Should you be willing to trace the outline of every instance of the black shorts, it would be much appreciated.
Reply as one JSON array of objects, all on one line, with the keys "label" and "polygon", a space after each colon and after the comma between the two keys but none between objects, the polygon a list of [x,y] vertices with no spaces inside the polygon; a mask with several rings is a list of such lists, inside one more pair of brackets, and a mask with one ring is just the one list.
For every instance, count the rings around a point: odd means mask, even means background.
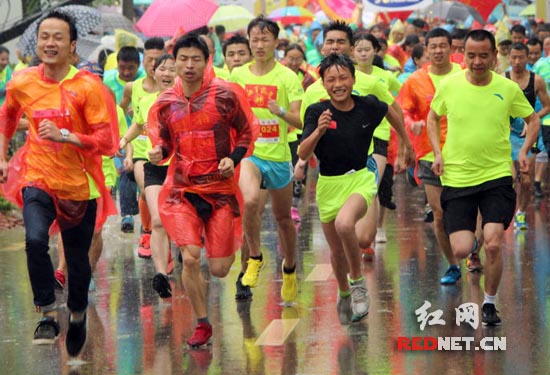
[{"label": "black shorts", "polygon": [[[136,182],[134,171],[135,170],[131,170],[133,171],[127,172],[128,178],[130,181],[135,182]],[[132,161],[134,164],[134,166],[137,161],[143,161],[148,162],[148,160],[144,158],[133,158]]]},{"label": "black shorts", "polygon": [[376,137],[373,137],[374,146],[374,150],[373,153],[379,155],[383,156],[387,158],[388,154],[388,141],[383,140]]},{"label": "black shorts", "polygon": [[154,165],[149,162],[144,164],[144,187],[152,186],[157,185],[162,185],[166,178],[168,166],[160,166]]},{"label": "black shorts", "polygon": [[547,151],[549,151],[550,149],[550,126],[548,125],[541,125],[541,131],[542,135],[543,143]]},{"label": "black shorts", "polygon": [[431,168],[433,163],[425,160],[419,160],[418,164],[417,175],[420,180],[426,185],[438,186],[440,187],[442,186],[441,181],[439,176],[435,175]]},{"label": "black shorts", "polygon": [[502,223],[506,230],[514,216],[516,204],[516,194],[513,188],[513,182],[512,177],[504,177],[471,187],[457,188],[444,186],[441,195],[441,203],[444,213],[443,218],[445,230],[449,235],[457,231],[466,230],[475,232],[477,221],[478,209],[482,217],[482,227],[487,223]]}]

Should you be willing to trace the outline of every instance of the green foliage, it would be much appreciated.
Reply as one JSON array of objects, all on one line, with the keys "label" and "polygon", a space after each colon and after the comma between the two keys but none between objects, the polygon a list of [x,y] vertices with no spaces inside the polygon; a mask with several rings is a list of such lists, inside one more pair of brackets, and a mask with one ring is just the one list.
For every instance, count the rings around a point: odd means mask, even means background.
[{"label": "green foliage", "polygon": [[4,199],[4,198],[0,196],[0,212],[5,213],[6,213],[14,209],[16,207],[8,201]]}]

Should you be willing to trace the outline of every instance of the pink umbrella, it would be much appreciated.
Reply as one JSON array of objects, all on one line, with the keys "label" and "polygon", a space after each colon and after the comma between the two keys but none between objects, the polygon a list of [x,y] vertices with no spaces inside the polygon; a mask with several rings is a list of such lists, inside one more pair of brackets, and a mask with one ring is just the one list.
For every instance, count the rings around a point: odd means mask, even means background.
[{"label": "pink umbrella", "polygon": [[136,24],[136,29],[147,36],[171,36],[176,33],[181,27],[187,32],[206,25],[218,7],[218,4],[213,0],[154,0],[151,5]]}]

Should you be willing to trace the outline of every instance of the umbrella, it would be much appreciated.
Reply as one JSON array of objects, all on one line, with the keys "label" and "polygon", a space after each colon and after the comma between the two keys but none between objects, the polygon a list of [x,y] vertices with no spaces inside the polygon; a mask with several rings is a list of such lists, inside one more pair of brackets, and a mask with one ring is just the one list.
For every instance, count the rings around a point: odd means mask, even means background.
[{"label": "umbrella", "polygon": [[290,6],[288,7],[278,8],[270,13],[270,14],[266,17],[275,21],[279,21],[286,26],[292,24],[303,24],[308,22],[312,22],[315,17],[315,15],[311,12],[305,8],[297,6]]},{"label": "umbrella", "polygon": [[130,32],[134,32],[134,23],[123,15],[118,13],[104,13],[101,15],[102,19],[103,33],[114,33],[114,29],[120,29],[125,30]]},{"label": "umbrella", "polygon": [[190,31],[206,25],[219,6],[212,0],[155,0],[145,12],[136,25],[136,29],[147,36],[171,36],[181,27],[186,31]]},{"label": "umbrella", "polygon": [[223,25],[227,32],[232,32],[247,28],[248,24],[254,17],[251,12],[247,9],[241,6],[233,5],[225,5],[218,8],[210,20],[208,24],[210,26]]},{"label": "umbrella", "polygon": [[[68,5],[55,9],[70,16],[71,16],[75,22],[79,38],[85,36],[101,24],[101,13],[95,9],[91,7],[79,5]],[[32,23],[25,31],[18,42],[17,47],[26,56],[32,56],[36,54],[37,38],[37,29],[39,22],[47,15],[44,15]]]},{"label": "umbrella", "polygon": [[524,8],[519,14],[520,16],[525,17],[535,16],[536,14],[536,8],[535,3],[532,3]]},{"label": "umbrella", "polygon": [[423,9],[420,13],[431,18],[439,18],[447,20],[452,20],[460,22],[465,22],[470,15],[475,20],[482,24],[486,23],[482,16],[472,7],[459,2],[441,1],[442,2],[437,2]]},{"label": "umbrella", "polygon": [[92,59],[92,56],[98,47],[102,45],[101,40],[101,36],[95,35],[89,35],[77,39],[76,51],[79,57],[84,60],[88,61]]}]

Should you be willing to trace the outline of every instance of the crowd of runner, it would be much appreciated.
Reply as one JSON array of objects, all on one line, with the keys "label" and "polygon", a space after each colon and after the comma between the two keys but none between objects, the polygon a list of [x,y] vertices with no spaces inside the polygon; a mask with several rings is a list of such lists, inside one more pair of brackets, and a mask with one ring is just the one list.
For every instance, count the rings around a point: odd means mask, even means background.
[{"label": "crowd of runner", "polygon": [[[437,243],[449,265],[440,282],[448,286],[460,281],[463,258],[470,272],[483,272],[486,280],[481,322],[486,325],[501,325],[495,299],[503,270],[501,250],[504,232],[512,222],[516,230],[527,230],[526,211],[533,197],[544,198],[542,186],[550,144],[550,102],[547,84],[550,80],[550,25],[514,26],[510,30],[454,29],[448,24],[429,25],[423,20],[366,28],[341,21],[310,25],[306,33],[287,31],[262,15],[252,20],[244,32],[224,36],[223,27],[198,29],[168,41],[157,37],[147,39],[142,50],[127,44],[96,62],[82,61],[74,51],[78,42],[75,23],[68,15],[54,11],[39,21],[37,55],[28,66],[9,67],[9,50],[0,46],[0,177],[4,196],[23,209],[28,270],[37,311],[43,314],[34,334],[33,344],[53,344],[59,335],[55,289],[68,286],[69,319],[66,346],[71,357],[79,354],[85,342],[88,291],[94,289],[92,275],[103,248],[101,228],[107,216],[120,214],[120,231],[139,234],[137,256],[155,263],[150,285],[164,300],[172,297],[174,258],[183,262],[181,279],[198,324],[187,342],[193,349],[208,344],[213,332],[208,318],[207,289],[200,258],[205,255],[212,276],[226,277],[240,249],[241,270],[235,283],[235,298],[251,299],[255,288],[261,288],[263,260],[260,230],[268,197],[277,228],[282,273],[281,302],[292,306],[301,288],[296,273],[296,238],[300,220],[299,204],[306,178],[316,178],[316,202],[338,287],[336,313],[342,325],[362,321],[369,312],[369,296],[361,262],[372,260],[376,243],[385,243],[384,211],[397,207],[392,198],[393,173],[405,173],[410,184],[423,187],[426,198],[426,221],[432,222]],[[8,158],[8,144],[18,130],[26,133],[24,145]],[[58,233],[59,262],[55,268],[48,253],[51,233]],[[133,216],[139,214],[141,226],[135,229]],[[318,175],[307,171],[312,166],[318,169]],[[484,265],[478,255],[485,250]]]}]

